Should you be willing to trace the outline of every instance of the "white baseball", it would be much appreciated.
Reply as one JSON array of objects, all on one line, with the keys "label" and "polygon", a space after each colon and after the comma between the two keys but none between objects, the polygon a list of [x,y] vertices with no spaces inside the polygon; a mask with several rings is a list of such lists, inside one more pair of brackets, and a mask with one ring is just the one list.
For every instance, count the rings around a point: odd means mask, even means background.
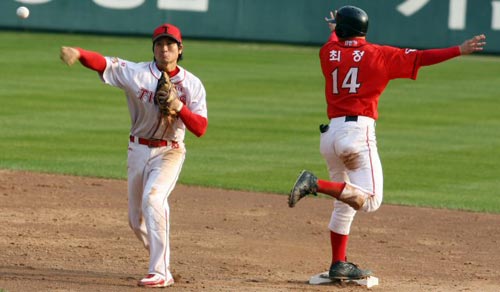
[{"label": "white baseball", "polygon": [[24,6],[20,6],[16,11],[17,16],[22,19],[24,19],[28,18],[30,12],[28,8]]}]

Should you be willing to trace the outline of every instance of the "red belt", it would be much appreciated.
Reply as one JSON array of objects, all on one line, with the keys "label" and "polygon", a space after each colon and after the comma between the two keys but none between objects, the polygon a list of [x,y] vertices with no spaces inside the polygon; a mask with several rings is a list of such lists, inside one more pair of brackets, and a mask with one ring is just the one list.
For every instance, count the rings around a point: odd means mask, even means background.
[{"label": "red belt", "polygon": [[130,141],[132,142],[136,142],[142,145],[145,145],[149,147],[161,147],[170,146],[173,148],[178,148],[178,143],[175,141],[170,141],[154,139],[148,139],[137,137],[130,135]]}]

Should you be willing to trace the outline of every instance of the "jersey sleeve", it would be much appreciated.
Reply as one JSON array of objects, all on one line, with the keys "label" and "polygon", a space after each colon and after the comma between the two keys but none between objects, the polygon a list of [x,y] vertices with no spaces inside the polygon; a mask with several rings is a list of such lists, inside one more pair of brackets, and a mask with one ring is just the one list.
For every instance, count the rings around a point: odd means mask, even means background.
[{"label": "jersey sleeve", "polygon": [[207,113],[206,96],[206,92],[204,87],[201,81],[193,75],[190,76],[194,82],[191,84],[190,92],[191,90],[190,97],[186,101],[186,105],[182,109],[179,115],[187,128],[190,131],[198,137],[201,137],[206,131],[208,124]]},{"label": "jersey sleeve", "polygon": [[206,92],[205,89],[202,84],[198,79],[197,85],[193,90],[192,94],[190,99],[186,101],[188,107],[190,111],[196,114],[204,117],[207,118]]},{"label": "jersey sleeve", "polygon": [[381,49],[383,53],[385,61],[385,65],[387,70],[387,75],[389,79],[403,78],[407,78],[416,79],[417,75],[420,65],[421,51],[413,49],[403,49],[394,47],[386,46],[382,46]]},{"label": "jersey sleeve", "polygon": [[128,84],[131,77],[131,71],[132,63],[115,57],[106,57],[106,68],[101,76],[102,80],[107,84],[120,88],[124,88],[126,84]]}]

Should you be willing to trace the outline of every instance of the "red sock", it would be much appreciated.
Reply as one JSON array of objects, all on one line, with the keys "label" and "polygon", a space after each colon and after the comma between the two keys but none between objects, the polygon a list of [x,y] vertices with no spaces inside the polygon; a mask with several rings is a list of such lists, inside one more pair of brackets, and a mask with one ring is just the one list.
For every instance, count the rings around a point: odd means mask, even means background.
[{"label": "red sock", "polygon": [[334,263],[338,261],[346,261],[346,253],[347,249],[348,235],[343,235],[330,231],[330,235],[332,252],[332,263]]},{"label": "red sock", "polygon": [[323,180],[318,179],[317,183],[318,187],[317,191],[321,193],[329,195],[335,198],[339,198],[338,197],[343,190],[346,184],[345,182],[335,182]]}]

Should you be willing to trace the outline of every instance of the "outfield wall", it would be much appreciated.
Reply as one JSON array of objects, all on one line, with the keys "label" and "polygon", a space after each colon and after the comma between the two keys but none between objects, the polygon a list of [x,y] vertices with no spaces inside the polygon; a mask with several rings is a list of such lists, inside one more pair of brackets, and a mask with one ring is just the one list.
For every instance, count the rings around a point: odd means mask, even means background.
[{"label": "outfield wall", "polygon": [[[1,0],[0,5],[0,28],[13,29],[136,35],[150,35],[155,27],[164,22],[170,22],[180,27],[185,37],[191,38],[223,39],[310,44],[321,44],[328,38],[328,28],[323,19],[330,11],[343,5],[350,4],[359,6],[366,10],[370,17],[369,41],[378,43],[417,48],[441,47],[459,44],[465,39],[480,33],[485,33],[488,38],[487,52],[500,54],[500,0],[354,0],[350,1],[302,0]],[[15,9],[22,4],[31,10],[31,16],[25,20],[17,19]]]}]

